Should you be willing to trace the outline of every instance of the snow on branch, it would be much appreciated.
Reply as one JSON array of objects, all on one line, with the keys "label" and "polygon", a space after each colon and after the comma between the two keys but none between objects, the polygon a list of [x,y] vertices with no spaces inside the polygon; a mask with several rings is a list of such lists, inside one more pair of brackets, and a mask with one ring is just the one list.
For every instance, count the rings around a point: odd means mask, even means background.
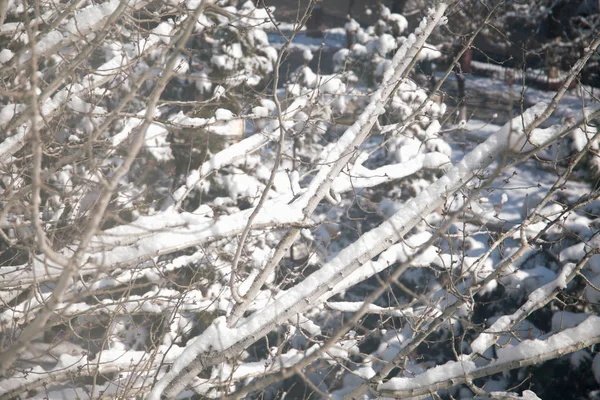
[{"label": "snow on branch", "polygon": [[[262,131],[228,147],[222,150],[207,160],[196,170],[191,172],[186,179],[185,185],[176,190],[174,194],[174,199],[177,204],[181,203],[191,191],[197,185],[211,173],[233,163],[234,161],[246,156],[261,148],[269,142],[279,137],[279,125],[278,121],[271,121]],[[282,118],[284,121],[284,129],[289,129],[289,125],[294,123],[287,120],[306,105],[308,100],[305,95],[295,99],[286,109],[282,114]],[[183,118],[176,118],[177,123],[194,126],[194,120],[187,117]]]},{"label": "snow on branch", "polygon": [[[440,2],[435,10],[431,10],[430,19],[424,18],[414,34],[407,38],[392,59],[389,67],[384,74],[379,88],[373,93],[367,106],[357,119],[343,134],[336,142],[322,150],[319,160],[321,165],[317,173],[312,179],[308,187],[296,201],[301,204],[307,203],[303,210],[306,219],[311,216],[323,198],[331,198],[331,186],[344,168],[355,156],[361,145],[371,132],[380,115],[385,112],[385,107],[396,91],[397,87],[405,81],[426,40],[443,18],[447,6],[446,2]],[[299,229],[288,231],[286,236],[281,240],[260,275],[253,281],[246,298],[252,300],[259,292],[265,281],[279,263],[289,248],[298,237]],[[229,326],[236,324],[244,313],[248,301],[236,303],[229,320]]]},{"label": "snow on branch", "polygon": [[[530,108],[521,116],[515,118],[464,157],[458,164],[450,169],[446,174],[405,204],[403,209],[379,226],[361,236],[356,242],[342,250],[335,258],[292,288],[279,294],[274,302],[263,309],[240,321],[236,328],[227,328],[225,321],[218,318],[185,353],[175,364],[173,370],[165,376],[165,383],[174,378],[184,366],[197,360],[200,368],[210,365],[223,357],[231,356],[272,329],[273,325],[287,320],[294,315],[316,305],[337,293],[336,286],[351,274],[358,270],[370,260],[400,239],[427,215],[440,206],[457,191],[469,182],[478,171],[488,166],[508,151],[530,150],[533,145],[524,146],[528,139],[523,135],[522,127],[531,124],[547,106],[544,102]],[[563,130],[557,127],[545,129],[535,129],[528,138],[531,143],[547,143],[549,131],[557,135]],[[370,266],[364,277],[372,276],[375,272]],[[154,388],[155,395],[163,391],[161,384]],[[592,109],[585,111],[592,113]]]},{"label": "snow on branch", "polygon": [[332,186],[332,191],[338,193],[365,188],[372,187],[404,178],[424,169],[437,169],[451,164],[448,156],[442,153],[436,152],[423,154],[418,154],[409,161],[403,163],[391,164],[372,170],[366,168],[361,164],[366,160],[367,154],[363,153],[353,165],[349,166],[348,171],[343,170],[342,172],[334,182]]},{"label": "snow on branch", "polygon": [[[174,360],[184,349],[176,345],[159,346],[158,352],[161,357],[157,357],[145,351],[129,351],[105,349],[97,354],[90,354],[86,352],[79,354],[63,354],[58,357],[58,362],[51,370],[46,370],[41,366],[37,366],[15,375],[0,381],[0,396],[9,398],[44,385],[48,385],[56,381],[60,381],[75,374],[81,374],[89,376],[94,376],[101,374],[121,373],[126,381],[142,370],[144,375],[139,377],[140,383],[144,382],[144,376],[151,377],[163,363]],[[112,387],[112,391],[118,392],[118,384]]]},{"label": "snow on branch", "polygon": [[461,356],[463,359],[432,368],[413,378],[392,378],[387,382],[378,384],[374,388],[380,395],[398,398],[409,398],[432,393],[440,390],[449,388],[458,384],[512,369],[540,363],[555,358],[586,348],[600,342],[600,316],[591,316],[576,327],[555,334],[545,339],[525,340],[519,344],[498,349],[496,358],[484,366],[479,367],[466,356]]},{"label": "snow on branch", "polygon": [[[487,395],[472,379],[542,361],[598,342],[597,290],[600,285],[598,243],[599,194],[588,180],[571,179],[580,162],[599,165],[596,122],[600,109],[592,93],[566,93],[599,42],[594,39],[556,94],[522,91],[522,105],[535,105],[501,127],[492,122],[514,117],[510,111],[481,123],[486,127],[470,137],[448,134],[480,123],[449,126],[446,106],[438,96],[442,85],[428,58],[448,55],[446,37],[436,46],[427,43],[434,29],[448,23],[439,37],[455,31],[461,16],[443,17],[451,2],[441,0],[423,16],[414,34],[401,34],[409,22],[380,3],[368,13],[380,19],[374,26],[361,26],[353,20],[344,29],[304,30],[315,0],[293,24],[276,22],[272,7],[260,7],[250,1],[178,0],[163,2],[120,0],[26,3],[0,0],[0,36],[8,45],[0,51],[0,129],[0,221],[0,328],[7,341],[0,349],[0,397],[124,397],[173,398],[193,392],[203,397],[252,397],[260,391],[289,390],[289,377],[297,375],[303,386],[324,397],[362,398],[369,392],[392,396],[425,396],[463,382],[477,395]],[[502,0],[492,9],[480,9],[481,19],[441,80],[446,79],[493,17],[501,18]],[[554,312],[551,337],[526,318],[541,307]],[[551,300],[577,297],[579,314],[551,309]],[[493,90],[507,85],[470,75],[467,80]],[[449,356],[445,346],[459,334],[467,340]],[[592,358],[587,350],[570,357],[571,366]],[[554,122],[564,115],[561,125],[539,128],[555,109]],[[441,339],[425,352],[420,345],[439,333]],[[506,377],[500,391],[512,386],[514,379]],[[391,379],[392,370],[402,365],[402,373]],[[591,369],[600,372],[598,355]],[[498,282],[511,291],[495,290]]]},{"label": "snow on branch", "polygon": [[[274,322],[285,320],[307,308],[321,295],[332,289],[334,284],[342,277],[366,262],[393,243],[393,241],[378,246],[370,238],[364,239],[368,234],[360,238],[355,244],[344,250],[332,261],[291,289],[281,294],[273,304],[245,319],[239,322],[237,328],[229,328],[225,318],[217,318],[214,322],[174,365],[167,375],[157,383],[150,395],[150,399],[159,399],[166,390],[166,396],[170,397],[179,393],[198,372],[221,359],[237,353],[242,348],[255,341],[262,335],[271,330]],[[408,75],[413,61],[418,54],[425,41],[442,18],[448,5],[441,1],[429,21],[424,20],[418,30],[418,34],[407,39],[393,58],[391,66],[385,73],[380,87],[373,95],[369,104],[356,121],[333,146],[325,151],[322,157],[323,166],[312,180],[307,190],[297,201],[301,204],[307,204],[303,211],[306,218],[313,212],[323,197],[328,193],[332,183],[370,132],[380,114],[384,112],[387,101],[394,92],[396,85]],[[284,244],[279,253],[271,257],[270,264],[263,270],[268,272],[278,263],[286,247]],[[255,296],[265,278],[256,279],[250,291]],[[206,360],[206,352],[211,352],[210,361]],[[288,238],[295,239],[295,234],[288,234]],[[238,316],[244,309],[237,307]]]},{"label": "snow on branch", "polygon": [[[132,58],[128,57],[125,51],[121,53],[117,52],[111,59],[104,63],[88,74],[78,79],[76,83],[71,83],[54,93],[54,89],[59,88],[66,76],[59,76],[51,82],[39,96],[41,102],[39,123],[49,123],[56,115],[63,105],[68,104],[70,108],[76,110],[90,106],[82,100],[96,89],[114,80],[123,73],[123,69],[127,64],[147,55],[150,50],[159,43],[163,34],[172,34],[175,28],[172,24],[160,23],[147,38],[140,38],[136,46],[132,46]],[[5,162],[25,145],[27,136],[31,128],[28,119],[27,107],[23,104],[10,104],[0,109],[0,125],[10,131],[16,127],[18,133],[5,139],[0,145],[0,162]],[[102,115],[106,114],[106,110],[96,107],[92,110],[97,114]],[[126,4],[115,1],[109,3],[119,5],[119,9],[126,8]],[[141,125],[142,120],[136,119],[137,123],[133,127]],[[80,58],[79,62],[83,62],[84,58]],[[124,124],[127,128],[130,124]]]},{"label": "snow on branch", "polygon": [[572,273],[575,268],[575,264],[569,263],[563,267],[561,272],[555,280],[535,290],[528,296],[528,300],[512,315],[506,315],[501,317],[475,339],[471,344],[471,348],[474,353],[483,354],[485,350],[497,342],[500,334],[508,331],[517,323],[521,321],[534,311],[546,304],[555,293],[556,289],[564,289],[569,281],[568,277],[573,275]]},{"label": "snow on branch", "polygon": [[[245,222],[253,209],[244,210],[232,215],[224,215],[215,221],[211,213],[207,214],[203,212],[185,213],[176,212],[172,207],[153,216],[142,216],[132,223],[105,230],[92,239],[86,255],[87,262],[80,270],[80,274],[94,273],[99,268],[104,271],[135,265],[151,258],[203,244],[239,233],[244,227]],[[258,215],[254,225],[255,229],[289,226],[302,223],[304,216],[302,212],[303,203],[297,200],[291,204],[294,194],[290,193],[269,200]],[[29,268],[24,265],[4,266],[2,272],[3,282],[1,286],[2,293],[13,290],[10,287],[26,285],[38,280],[50,280],[59,276],[62,271],[62,266],[40,256],[33,259]],[[414,162],[404,168],[397,168],[392,171],[384,167],[380,169],[384,175],[388,171],[389,175],[377,178],[378,172],[372,172],[374,176],[370,178],[368,187],[420,171],[423,163]],[[445,156],[432,153],[433,164],[446,162]],[[59,252],[67,258],[73,253],[66,247]],[[338,190],[345,191],[355,189],[354,185],[345,185]],[[359,179],[358,186],[368,184]]]}]

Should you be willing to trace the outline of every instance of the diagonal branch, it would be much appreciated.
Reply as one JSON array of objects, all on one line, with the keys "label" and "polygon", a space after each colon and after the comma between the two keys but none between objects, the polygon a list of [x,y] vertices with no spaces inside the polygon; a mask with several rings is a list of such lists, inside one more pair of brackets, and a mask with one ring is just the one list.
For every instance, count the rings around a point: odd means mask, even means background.
[{"label": "diagonal branch", "polygon": [[406,399],[418,396],[430,394],[473,380],[513,369],[541,363],[591,346],[600,342],[600,316],[591,316],[575,328],[567,329],[544,340],[525,340],[517,345],[499,349],[497,358],[483,367],[477,367],[473,361],[463,360],[448,363],[431,369],[413,378],[392,378],[388,382],[377,385],[375,391],[382,396]]}]

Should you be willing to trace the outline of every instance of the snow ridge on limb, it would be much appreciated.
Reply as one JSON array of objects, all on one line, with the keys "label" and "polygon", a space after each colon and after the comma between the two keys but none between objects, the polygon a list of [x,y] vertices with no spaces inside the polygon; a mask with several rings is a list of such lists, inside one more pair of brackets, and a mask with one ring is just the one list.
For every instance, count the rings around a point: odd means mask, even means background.
[{"label": "snow ridge on limb", "polygon": [[449,388],[455,385],[508,370],[536,364],[580,350],[600,342],[600,316],[590,316],[575,328],[567,329],[551,336],[544,340],[525,340],[517,345],[498,349],[496,358],[483,367],[478,367],[465,355],[465,360],[453,361],[431,369],[413,378],[392,378],[387,382],[379,384],[375,389],[380,395],[398,398],[408,398],[428,394],[440,390]]},{"label": "snow ridge on limb", "polygon": [[[94,274],[98,269],[109,271],[119,268],[126,268],[154,257],[200,245],[239,233],[253,208],[222,216],[216,221],[211,217],[197,212],[181,213],[171,207],[155,215],[141,217],[132,223],[118,226],[101,232],[94,236],[84,257],[88,261],[78,272],[83,275]],[[2,273],[4,281],[0,286],[0,298],[5,300],[14,298],[21,291],[14,288],[30,284],[38,280],[52,280],[61,275],[62,267],[38,254],[28,265],[23,264],[4,266]],[[417,162],[395,164],[395,170],[385,176],[378,170],[387,171],[387,166],[373,171],[367,170],[371,176],[360,177],[352,186],[348,185],[346,177],[339,176],[335,182],[336,192],[340,193],[358,187],[371,187],[384,182],[389,182],[419,171],[423,168],[434,168],[438,162],[444,165],[446,157],[436,153],[418,156]],[[255,226],[258,229],[270,226],[286,226],[301,225],[304,218],[300,208],[302,204],[297,201],[292,203],[295,195],[288,193],[269,200],[266,207],[259,213]],[[72,257],[72,250],[67,247],[58,251],[63,257]],[[188,186],[183,186],[178,190],[185,190]],[[195,184],[195,179],[190,185]]]},{"label": "snow ridge on limb", "polygon": [[576,275],[573,271],[581,269],[591,256],[591,252],[583,261],[579,263],[579,268],[575,268],[575,264],[571,263],[566,264],[557,278],[545,285],[533,291],[528,297],[526,303],[522,306],[513,314],[500,317],[493,325],[479,335],[471,344],[471,348],[474,353],[482,354],[499,339],[500,334],[508,331],[517,323],[525,319],[529,314],[547,304],[556,294],[556,289],[565,289],[568,283]]},{"label": "snow ridge on limb", "polygon": [[[343,250],[333,259],[296,286],[280,294],[276,300],[260,311],[243,320],[234,328],[228,328],[224,317],[219,317],[182,354],[173,365],[173,369],[154,388],[150,398],[157,400],[168,386],[170,380],[177,379],[180,373],[192,378],[203,368],[213,365],[235,354],[260,338],[276,324],[287,320],[295,314],[326,300],[346,287],[342,282],[354,272],[359,270],[369,277],[380,270],[373,268],[369,261],[399,240],[421,220],[421,215],[426,215],[443,204],[446,199],[470,181],[477,171],[488,166],[500,156],[509,151],[518,151],[524,139],[523,126],[527,126],[533,122],[547,106],[545,102],[529,108],[522,116],[514,119],[468,154],[443,176],[406,204],[404,209],[376,228],[366,233],[355,242]],[[531,132],[529,139],[532,144],[548,139],[548,130],[537,129]],[[174,390],[166,393],[165,399],[176,394]],[[559,129],[553,129],[557,135],[564,131]],[[361,271],[364,264],[368,271]],[[186,385],[180,383],[182,389]]]},{"label": "snow ridge on limb", "polygon": [[[376,228],[362,235],[356,242],[344,249],[332,260],[295,287],[279,295],[276,301],[257,314],[251,316],[241,323],[240,328],[249,331],[257,329],[268,315],[272,319],[280,320],[280,315],[288,315],[285,319],[309,306],[315,306],[314,301],[337,294],[333,287],[346,277],[399,240],[419,222],[422,215],[427,215],[443,204],[446,199],[470,181],[477,171],[490,165],[500,155],[507,151],[511,142],[507,140],[510,127],[522,119],[528,124],[546,107],[546,103],[541,103],[526,111],[522,117],[516,118],[466,156],[443,176],[406,204],[403,209]],[[304,303],[308,304],[300,308]]]},{"label": "snow ridge on limb", "polygon": [[[318,301],[324,301],[335,294],[334,286],[374,257],[398,241],[420,221],[422,215],[427,215],[439,207],[451,196],[470,181],[477,171],[487,167],[500,156],[510,152],[524,152],[555,139],[564,130],[557,128],[549,129],[534,129],[526,136],[523,127],[531,127],[548,108],[548,104],[542,102],[530,108],[521,116],[514,119],[476,148],[442,177],[406,204],[404,209],[376,228],[360,237],[357,241],[343,250],[332,260],[295,287],[277,296],[276,300],[262,310],[241,321],[234,327],[228,327],[225,317],[218,318],[182,355],[174,364],[172,370],[161,379],[151,393],[150,399],[172,398],[200,371],[232,356],[260,338],[276,324],[287,320],[294,315],[316,305]],[[345,156],[339,145],[327,155],[327,159],[336,160]],[[317,176],[321,183],[326,182],[333,168],[324,168]],[[311,199],[318,198],[318,189],[311,182],[308,192],[303,195]],[[350,127],[348,137],[355,138],[356,134]],[[345,149],[353,142],[347,138]]]},{"label": "snow ridge on limb", "polygon": [[[427,38],[442,19],[448,4],[443,1],[438,4],[429,21],[424,20],[417,31],[417,35],[409,37],[394,56],[391,67],[386,71],[380,88],[372,95],[372,100],[358,119],[323,157],[323,166],[311,182],[308,189],[297,201],[294,205],[307,205],[303,208],[304,218],[309,218],[320,202],[328,193],[332,184],[343,168],[351,159],[360,145],[369,134],[379,115],[385,111],[385,105],[401,81],[405,79]],[[268,313],[261,312],[246,321],[240,321],[236,328],[229,328],[225,318],[217,318],[209,328],[177,359],[172,368],[155,386],[149,396],[150,399],[169,398],[175,397],[203,369],[240,352],[248,345],[253,343],[272,328],[274,322],[284,321],[307,307],[310,303],[308,298],[302,296],[306,291],[306,285],[302,285],[300,298],[293,297],[293,302],[286,301],[287,294],[278,298],[275,304],[282,300],[285,304],[283,308],[276,307]],[[289,246],[298,237],[299,229],[292,229],[280,243],[261,275],[253,283],[247,293],[249,301],[257,294],[269,273],[279,262]],[[243,314],[248,301],[238,304],[231,317],[234,322]],[[316,283],[307,278],[308,287],[320,289],[322,281]],[[384,249],[380,250],[362,261],[360,265]],[[325,292],[321,288],[319,295]]]},{"label": "snow ridge on limb", "polygon": [[358,189],[376,186],[380,184],[393,181],[413,174],[424,169],[438,169],[450,164],[450,160],[448,156],[439,152],[431,152],[433,153],[420,154],[411,159],[410,161],[383,166],[373,170],[369,170],[362,165],[366,160],[367,154],[361,154],[355,163],[351,166],[349,174],[343,174],[337,177],[332,186],[332,191],[337,194],[354,189]]},{"label": "snow ridge on limb", "polygon": [[[320,157],[322,165],[318,173],[312,180],[307,189],[293,205],[302,205],[305,218],[309,218],[323,198],[330,195],[330,191],[335,180],[339,175],[344,167],[355,157],[360,146],[368,136],[379,117],[385,110],[385,105],[408,75],[423,46],[435,27],[442,21],[447,6],[446,2],[440,2],[437,8],[431,12],[429,20],[424,19],[416,30],[414,35],[410,35],[394,56],[389,69],[385,72],[379,89],[374,92],[368,105],[358,118],[344,133],[341,137],[331,148],[327,148]],[[248,305],[258,294],[261,287],[299,235],[299,229],[291,229],[279,243],[274,252],[261,273],[253,282],[245,297],[246,301],[235,304],[228,321],[229,326],[235,325],[244,313]]]},{"label": "snow ridge on limb", "polygon": [[[442,205],[446,199],[465,185],[474,177],[476,171],[486,168],[494,161],[509,152],[526,154],[534,148],[536,144],[546,145],[556,140],[579,125],[597,112],[599,107],[583,109],[582,115],[576,123],[565,126],[558,125],[545,129],[531,129],[532,124],[540,124],[540,118],[548,118],[544,114],[550,106],[546,103],[540,102],[506,124],[499,130],[491,135],[486,141],[479,145],[463,158],[457,165],[453,167],[441,178],[432,184],[411,200],[407,202],[405,209],[399,212],[379,227],[372,230],[367,235],[393,220],[397,226],[407,230],[399,231],[402,235],[409,231],[419,220],[421,215],[427,215],[429,211]],[[368,382],[364,382],[353,392],[350,398],[359,398],[368,391]],[[403,352],[401,351],[391,363],[378,373],[378,376],[387,376]],[[457,310],[456,303],[444,311],[445,316],[438,317],[440,322]],[[419,341],[409,340],[403,347],[403,351],[410,347],[416,347]],[[417,219],[412,221],[410,226],[402,225],[412,217]],[[429,333],[422,333],[425,338]],[[434,208],[429,207],[434,204]]]}]

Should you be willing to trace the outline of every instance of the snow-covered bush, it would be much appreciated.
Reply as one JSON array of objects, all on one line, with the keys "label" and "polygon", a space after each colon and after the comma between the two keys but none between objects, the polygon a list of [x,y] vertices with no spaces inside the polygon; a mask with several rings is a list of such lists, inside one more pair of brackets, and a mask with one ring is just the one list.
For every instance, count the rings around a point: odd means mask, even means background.
[{"label": "snow-covered bush", "polygon": [[[307,398],[314,395],[355,398],[374,396],[405,398],[439,392],[466,399],[490,391],[500,396],[537,398],[532,390],[514,389],[525,370],[569,353],[555,365],[587,375],[578,393],[589,395],[600,364],[588,348],[599,341],[598,191],[588,183],[570,179],[575,165],[597,149],[592,120],[598,117],[598,102],[590,96],[563,104],[547,128],[538,127],[555,109],[541,102],[506,124],[468,137],[481,143],[465,150],[444,125],[446,107],[412,79],[411,70],[418,60],[439,55],[428,43],[434,30],[445,23],[450,4],[442,1],[422,16],[415,32],[407,33],[407,20],[381,6],[377,23],[365,29],[352,20],[346,28],[355,44],[334,55],[335,72],[327,75],[310,67],[311,54],[284,72],[283,60],[302,24],[278,25],[270,9],[248,2],[201,0],[154,2],[113,0],[93,2],[1,2],[0,44],[0,138],[0,396],[10,398],[215,398],[226,397]],[[557,140],[570,134],[574,141],[568,164],[557,161]],[[268,38],[274,34],[290,34],[277,50]],[[569,79],[574,79],[587,60],[582,59]],[[549,159],[555,169],[543,169]]]}]

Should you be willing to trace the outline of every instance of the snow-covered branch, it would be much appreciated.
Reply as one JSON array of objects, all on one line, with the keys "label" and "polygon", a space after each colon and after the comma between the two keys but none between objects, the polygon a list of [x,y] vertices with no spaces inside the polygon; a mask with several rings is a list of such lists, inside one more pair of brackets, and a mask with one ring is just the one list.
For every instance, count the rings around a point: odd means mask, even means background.
[{"label": "snow-covered branch", "polygon": [[[338,10],[316,0],[300,10],[293,0],[278,0],[279,8],[250,1],[222,0],[22,2],[0,0],[0,337],[0,398],[147,397],[151,399],[191,396],[213,398],[312,396],[359,399],[368,394],[419,398],[443,389],[455,397],[542,398],[561,384],[571,388],[572,372],[582,379],[572,392],[583,399],[600,379],[600,358],[585,348],[599,341],[600,259],[598,252],[600,197],[596,182],[600,168],[599,104],[595,91],[598,61],[595,10],[579,5],[577,23],[562,15],[558,0],[471,2],[428,1],[406,15],[403,1]],[[529,391],[511,394],[520,374],[496,374],[529,365]],[[535,365],[544,362],[561,363],[560,375],[543,381]],[[552,46],[558,19],[573,43]],[[526,66],[527,71],[499,77],[493,59],[507,71]],[[547,73],[545,90],[535,89],[534,74]],[[343,28],[332,15],[352,15]],[[571,351],[568,359],[548,361]]]},{"label": "snow-covered branch", "polygon": [[378,384],[375,390],[383,396],[406,398],[411,398],[449,388],[458,384],[513,369],[536,364],[571,353],[591,346],[600,342],[600,317],[592,316],[574,328],[568,329],[544,339],[526,340],[516,345],[501,348],[497,350],[497,357],[479,368],[474,361],[469,360],[467,356],[460,356],[466,359],[447,363],[431,369],[413,378],[392,378],[387,382]]}]

